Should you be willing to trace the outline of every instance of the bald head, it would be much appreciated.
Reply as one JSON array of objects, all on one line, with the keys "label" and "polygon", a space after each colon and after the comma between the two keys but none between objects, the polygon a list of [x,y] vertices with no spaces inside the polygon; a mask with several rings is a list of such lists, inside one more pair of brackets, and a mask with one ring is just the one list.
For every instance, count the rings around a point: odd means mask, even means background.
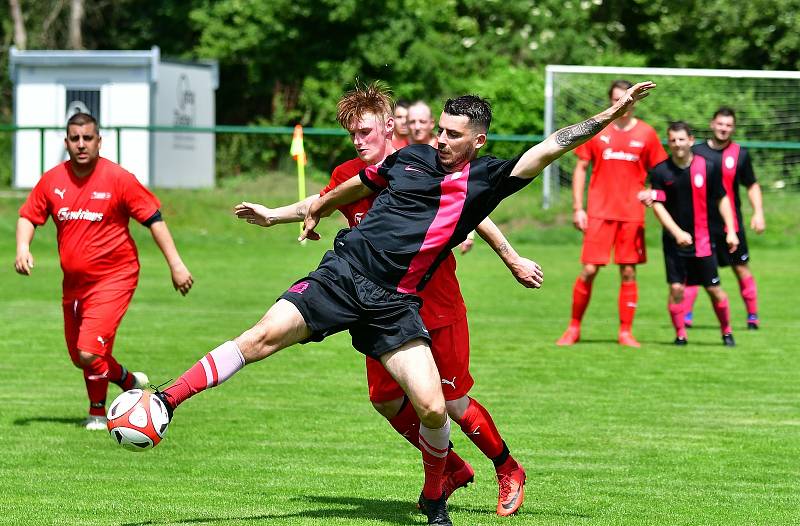
[{"label": "bald head", "polygon": [[434,139],[433,133],[434,125],[431,109],[424,101],[417,101],[408,108],[407,124],[409,131],[409,142],[413,144],[432,144]]}]

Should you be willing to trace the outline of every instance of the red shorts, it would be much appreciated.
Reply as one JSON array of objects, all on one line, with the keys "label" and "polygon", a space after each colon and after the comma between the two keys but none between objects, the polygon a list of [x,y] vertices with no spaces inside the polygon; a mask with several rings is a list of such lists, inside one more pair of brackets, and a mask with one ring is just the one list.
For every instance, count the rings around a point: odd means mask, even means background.
[{"label": "red shorts", "polygon": [[646,262],[646,252],[643,223],[602,219],[589,217],[586,231],[584,237],[581,259],[583,264],[605,265],[609,263],[612,246],[614,251],[614,263],[619,264],[637,264]]},{"label": "red shorts", "polygon": [[100,355],[112,353],[116,331],[131,301],[134,290],[94,290],[79,298],[65,298],[62,303],[64,318],[65,339],[72,361],[77,364],[79,351]]},{"label": "red shorts", "polygon": [[[440,375],[445,400],[456,400],[466,395],[475,383],[469,372],[469,335],[466,315],[461,320],[449,325],[436,329],[430,330],[431,344],[431,351]],[[387,402],[404,396],[403,390],[385,369],[379,361],[368,357],[366,361],[367,377],[370,402]]]}]

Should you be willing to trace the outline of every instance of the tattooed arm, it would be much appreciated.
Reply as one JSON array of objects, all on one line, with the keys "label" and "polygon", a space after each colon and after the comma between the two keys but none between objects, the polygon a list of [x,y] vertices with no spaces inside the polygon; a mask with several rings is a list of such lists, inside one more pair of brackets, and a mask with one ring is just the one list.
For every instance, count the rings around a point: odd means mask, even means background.
[{"label": "tattooed arm", "polygon": [[646,97],[655,86],[652,82],[646,81],[632,86],[614,105],[600,113],[580,123],[566,127],[552,134],[542,142],[525,152],[510,175],[522,178],[532,178],[536,176],[548,165],[569,151],[590,139],[614,120],[625,113],[639,100]]}]

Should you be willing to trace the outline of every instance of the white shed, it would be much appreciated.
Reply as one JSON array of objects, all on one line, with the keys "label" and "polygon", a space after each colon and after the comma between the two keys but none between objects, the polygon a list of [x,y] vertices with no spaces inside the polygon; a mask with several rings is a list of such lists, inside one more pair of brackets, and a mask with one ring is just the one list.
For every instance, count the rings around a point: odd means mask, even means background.
[{"label": "white shed", "polygon": [[[65,160],[64,140],[66,120],[77,111],[86,111],[98,119],[103,140],[100,154],[122,165],[148,186],[167,188],[193,188],[213,186],[215,169],[215,138],[210,129],[215,126],[215,92],[218,86],[218,67],[216,61],[186,62],[161,59],[159,47],[146,51],[21,51],[11,47],[8,67],[13,85],[14,124],[19,127],[43,127],[51,128],[43,133],[36,129],[18,130],[14,139],[13,183],[15,187],[29,188],[36,184],[42,172]],[[150,126],[206,128],[207,132],[197,133],[148,130]]]}]

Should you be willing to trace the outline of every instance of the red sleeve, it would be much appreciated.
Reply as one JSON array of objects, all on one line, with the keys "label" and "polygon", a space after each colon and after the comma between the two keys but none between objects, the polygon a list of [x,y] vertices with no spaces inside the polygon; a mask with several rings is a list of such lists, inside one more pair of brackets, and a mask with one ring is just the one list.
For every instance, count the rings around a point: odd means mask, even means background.
[{"label": "red sleeve", "polygon": [[334,189],[338,185],[350,178],[344,174],[339,165],[334,170],[328,183],[320,192],[319,196],[323,196]]},{"label": "red sleeve", "polygon": [[667,159],[667,155],[658,137],[657,133],[652,129],[648,139],[645,154],[645,168],[649,170],[659,163]]},{"label": "red sleeve", "polygon": [[575,149],[575,153],[579,159],[586,161],[592,161],[592,149],[593,139],[591,139],[585,143],[580,145]]},{"label": "red sleeve", "polygon": [[118,177],[122,188],[123,203],[130,216],[138,222],[141,223],[150,218],[161,206],[158,198],[138,181],[134,175],[125,171],[121,171]]},{"label": "red sleeve", "polygon": [[20,208],[19,213],[20,217],[26,218],[35,225],[40,226],[46,222],[49,214],[48,203],[46,195],[44,179],[40,180],[28,196],[25,202]]}]

